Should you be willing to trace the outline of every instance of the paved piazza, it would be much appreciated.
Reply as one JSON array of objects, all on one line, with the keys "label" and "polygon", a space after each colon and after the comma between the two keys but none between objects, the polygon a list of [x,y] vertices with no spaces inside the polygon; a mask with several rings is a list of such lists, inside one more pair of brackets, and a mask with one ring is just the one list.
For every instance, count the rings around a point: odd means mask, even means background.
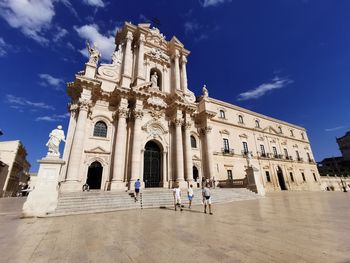
[{"label": "paved piazza", "polygon": [[332,192],[313,193],[309,192],[270,193],[265,199],[214,205],[214,215],[202,214],[202,207],[194,207],[190,212],[187,208],[182,212],[169,209],[153,209],[122,211],[110,213],[72,216],[40,219],[19,219],[18,215],[24,199],[0,199],[0,250],[1,262],[202,262],[350,262],[350,193]]}]

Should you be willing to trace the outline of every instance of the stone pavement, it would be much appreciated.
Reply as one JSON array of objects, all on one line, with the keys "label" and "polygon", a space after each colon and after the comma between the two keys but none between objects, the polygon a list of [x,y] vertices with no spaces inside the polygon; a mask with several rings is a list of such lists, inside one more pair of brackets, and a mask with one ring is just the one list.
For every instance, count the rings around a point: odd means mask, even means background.
[{"label": "stone pavement", "polygon": [[214,215],[202,214],[202,207],[196,205],[190,212],[187,208],[183,212],[164,209],[131,210],[100,214],[95,214],[39,219],[19,219],[19,209],[23,199],[0,199],[0,254],[1,262],[165,262],[324,262],[350,262],[350,193],[334,192],[313,193],[309,192],[286,192],[271,194],[262,199],[229,203],[214,206]]}]

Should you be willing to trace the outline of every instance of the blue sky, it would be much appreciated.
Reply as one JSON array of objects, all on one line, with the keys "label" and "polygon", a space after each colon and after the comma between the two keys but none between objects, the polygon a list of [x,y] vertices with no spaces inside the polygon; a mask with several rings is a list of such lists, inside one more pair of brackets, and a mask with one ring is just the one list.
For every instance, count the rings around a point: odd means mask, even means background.
[{"label": "blue sky", "polygon": [[173,35],[177,36],[191,52],[188,63],[189,88],[200,96],[202,85],[207,84],[210,96],[241,106],[266,115],[305,127],[308,133],[316,160],[329,156],[340,156],[335,139],[350,129],[349,108],[350,88],[350,0],[199,0],[159,1],[85,0],[81,1],[63,0],[1,0],[0,5],[0,61],[1,79],[0,94],[1,103],[0,110],[1,114],[0,127],[4,133],[0,140],[21,140],[27,149],[33,172],[38,168],[36,161],[46,154],[45,145],[49,131],[61,123],[66,133],[68,124],[67,105],[69,99],[66,93],[65,83],[74,79],[74,74],[82,69],[86,61],[85,40],[96,42],[102,53],[104,60],[108,61],[114,48],[113,38],[116,30],[127,20],[135,24],[148,21],[155,16],[160,20],[159,28],[169,40]]}]

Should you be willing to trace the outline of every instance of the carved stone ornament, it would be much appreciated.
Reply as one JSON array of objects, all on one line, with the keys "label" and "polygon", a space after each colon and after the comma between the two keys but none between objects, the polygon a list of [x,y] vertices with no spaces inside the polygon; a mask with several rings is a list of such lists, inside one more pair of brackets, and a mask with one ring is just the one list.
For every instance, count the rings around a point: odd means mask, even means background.
[{"label": "carved stone ornament", "polygon": [[161,62],[170,63],[170,58],[159,48],[153,48],[148,52],[146,53],[150,58]]},{"label": "carved stone ornament", "polygon": [[82,100],[81,102],[80,100],[79,107],[80,111],[89,111],[91,104],[91,102],[86,100]]},{"label": "carved stone ornament", "polygon": [[191,129],[192,125],[192,123],[187,121],[186,120],[183,124],[184,128],[187,130]]},{"label": "carved stone ornament", "polygon": [[133,115],[134,119],[142,119],[144,114],[143,115],[143,111],[142,110],[138,110],[134,109],[133,111]]},{"label": "carved stone ornament", "polygon": [[285,140],[281,142],[281,145],[287,145],[287,141]]},{"label": "carved stone ornament", "polygon": [[119,118],[127,118],[129,115],[129,110],[126,108],[121,108],[117,110],[117,114]]},{"label": "carved stone ornament", "polygon": [[148,133],[160,135],[167,134],[168,132],[168,131],[161,122],[153,120],[150,120],[144,125],[140,128]]},{"label": "carved stone ornament", "polygon": [[298,145],[296,144],[293,145],[294,148],[298,148]]},{"label": "carved stone ornament", "polygon": [[133,36],[132,32],[128,31],[130,32],[127,32],[127,34],[125,38],[127,41],[131,42],[133,40]]},{"label": "carved stone ornament", "polygon": [[164,112],[160,110],[153,110],[149,112],[151,113],[150,114],[153,119],[156,120],[162,117],[162,116]]},{"label": "carved stone ornament", "polygon": [[106,79],[118,82],[120,78],[121,68],[122,54],[120,48],[119,50],[114,52],[112,58],[112,64],[101,64],[101,65],[98,69],[98,74]]},{"label": "carved stone ornament", "polygon": [[209,95],[208,90],[205,84],[202,89],[202,94],[204,98],[208,98]]},{"label": "carved stone ornament", "polygon": [[160,107],[164,108],[168,106],[167,105],[164,101],[163,99],[158,97],[153,96],[147,99],[147,103],[153,106]]},{"label": "carved stone ornament", "polygon": [[261,136],[260,136],[256,138],[258,139],[256,140],[263,141],[264,141],[264,138]]},{"label": "carved stone ornament", "polygon": [[247,134],[240,134],[239,137],[244,138],[248,138]]},{"label": "carved stone ornament", "polygon": [[212,127],[210,126],[208,126],[200,129],[200,133],[204,135],[208,134],[212,131]]},{"label": "carved stone ornament", "polygon": [[230,135],[229,131],[225,129],[218,132],[221,134]]},{"label": "carved stone ornament", "polygon": [[178,126],[176,127],[181,126],[182,126],[183,120],[182,118],[175,118],[173,122],[175,126]]}]

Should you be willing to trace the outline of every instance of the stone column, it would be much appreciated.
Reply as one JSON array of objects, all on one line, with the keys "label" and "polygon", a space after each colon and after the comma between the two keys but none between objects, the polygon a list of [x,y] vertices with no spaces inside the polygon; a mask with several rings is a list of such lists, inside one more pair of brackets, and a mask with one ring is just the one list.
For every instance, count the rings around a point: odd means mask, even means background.
[{"label": "stone column", "polygon": [[163,161],[162,165],[163,173],[163,187],[166,187],[168,183],[168,179],[167,177],[168,173],[167,168],[167,152],[165,151],[163,151],[163,158],[162,162]]},{"label": "stone column", "polygon": [[181,70],[181,87],[184,92],[187,91],[187,69],[186,71],[187,58],[184,56],[182,56],[182,60],[181,61],[182,65]]},{"label": "stone column", "polygon": [[187,113],[186,117],[187,121],[184,123],[185,131],[185,157],[186,179],[189,184],[190,183],[193,181],[193,171],[192,156],[192,152],[190,135],[191,123],[187,120],[189,120],[189,116]]},{"label": "stone column", "polygon": [[126,44],[124,58],[124,69],[122,77],[122,87],[125,88],[130,88],[132,73],[132,48],[131,50],[132,44],[133,36],[131,32],[127,32],[126,39]]},{"label": "stone column", "polygon": [[176,140],[176,183],[180,185],[181,189],[182,188],[186,186],[186,184],[184,180],[184,167],[183,150],[182,131],[182,127],[183,119],[181,118],[176,118],[174,121],[175,126],[176,130],[175,134]]},{"label": "stone column", "polygon": [[126,119],[128,115],[129,110],[123,107],[118,109],[117,116],[119,117],[118,119],[116,133],[116,139],[114,156],[113,163],[113,176],[111,184],[111,190],[118,189],[124,189],[125,187],[123,182],[125,171],[125,167],[126,145],[126,139],[127,129],[126,131],[127,126]]},{"label": "stone column", "polygon": [[202,129],[202,131],[205,135],[206,149],[206,153],[205,153],[207,156],[206,161],[207,159],[207,173],[210,173],[204,175],[205,177],[210,179],[211,178],[214,176],[214,171],[213,154],[212,145],[210,135],[212,128],[213,127],[208,126]]},{"label": "stone column", "polygon": [[79,113],[73,140],[72,145],[71,153],[69,159],[66,181],[64,185],[62,185],[62,189],[69,191],[80,190],[81,186],[79,182],[80,178],[80,167],[82,163],[82,157],[84,145],[85,135],[86,120],[88,115],[90,101],[81,101],[79,107]]},{"label": "stone column", "polygon": [[145,81],[144,72],[144,48],[145,36],[142,34],[141,33],[139,40],[138,60],[137,63],[137,85],[138,85]]},{"label": "stone column", "polygon": [[[129,185],[129,189],[137,179],[140,179],[140,173],[141,151],[141,145],[140,141],[141,133],[140,135],[141,129],[141,122],[143,115],[143,114],[142,110],[136,107],[134,110],[133,115],[134,119],[133,138],[132,154],[131,161],[131,176]],[[138,103],[142,103],[140,100]]]},{"label": "stone column", "polygon": [[180,75],[179,58],[180,57],[179,52],[178,50],[175,50],[174,59],[174,64],[175,80],[175,86],[176,90],[181,90]]}]

